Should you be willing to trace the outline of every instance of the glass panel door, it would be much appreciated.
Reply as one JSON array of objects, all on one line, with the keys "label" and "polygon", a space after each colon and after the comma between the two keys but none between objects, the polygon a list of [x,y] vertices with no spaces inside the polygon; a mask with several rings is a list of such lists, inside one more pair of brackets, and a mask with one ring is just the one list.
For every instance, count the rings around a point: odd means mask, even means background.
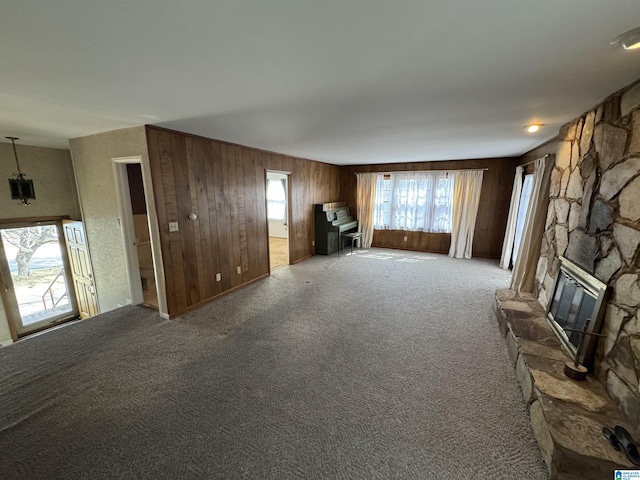
[{"label": "glass panel door", "polygon": [[65,248],[60,233],[59,225],[54,221],[26,226],[1,227],[0,232],[2,243],[2,271],[8,305],[8,312],[19,336],[77,317],[77,308],[74,294],[69,279],[69,271]]}]

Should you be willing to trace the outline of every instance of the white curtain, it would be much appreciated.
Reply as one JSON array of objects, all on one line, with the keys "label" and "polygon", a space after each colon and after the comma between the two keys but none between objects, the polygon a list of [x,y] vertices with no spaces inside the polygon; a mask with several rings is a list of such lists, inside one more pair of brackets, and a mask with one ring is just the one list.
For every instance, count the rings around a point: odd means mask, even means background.
[{"label": "white curtain", "polygon": [[360,247],[366,248],[370,248],[373,240],[374,224],[374,210],[376,202],[376,187],[378,174],[374,173],[357,173],[357,217],[359,222],[358,226],[358,230],[362,235]]},{"label": "white curtain", "polygon": [[525,176],[522,189],[516,224],[515,236],[513,244],[513,251],[511,261],[515,265],[524,229],[528,207],[532,191],[533,183],[533,173]]},{"label": "white curtain", "polygon": [[483,176],[483,171],[463,171],[454,173],[454,183],[451,238],[451,243],[449,252],[449,256],[456,258],[471,258],[474,231],[476,221]]},{"label": "white curtain", "polygon": [[509,212],[506,230],[504,238],[500,263],[500,267],[504,269],[508,269],[510,265],[511,255],[513,250],[519,206],[523,182],[523,172],[524,170],[522,166],[517,166],[513,186]]},{"label": "white curtain", "polygon": [[533,176],[533,183],[531,195],[524,224],[522,238],[516,261],[513,268],[512,279],[510,288],[516,292],[532,292],[534,284],[537,265],[546,216],[549,197],[550,176],[556,157],[544,157],[535,161],[535,168]]},{"label": "white curtain", "polygon": [[404,172],[390,174],[389,224],[388,228],[394,230],[403,230],[441,233],[451,231],[451,221],[453,180],[447,173],[439,172]]}]

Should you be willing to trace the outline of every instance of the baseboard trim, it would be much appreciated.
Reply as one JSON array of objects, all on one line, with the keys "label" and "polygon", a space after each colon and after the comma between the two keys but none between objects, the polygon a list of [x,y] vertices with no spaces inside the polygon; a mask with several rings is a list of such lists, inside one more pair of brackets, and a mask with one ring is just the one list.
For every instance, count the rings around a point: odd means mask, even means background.
[{"label": "baseboard trim", "polygon": [[172,314],[168,314],[168,319],[174,319],[190,311],[194,310],[198,308],[214,301],[237,290],[239,290],[263,279],[267,278],[271,275],[267,273],[236,286],[231,288],[212,297],[210,297],[186,308],[178,312]]},{"label": "baseboard trim", "polygon": [[[448,255],[448,251],[424,250],[420,250],[408,248],[387,246],[377,245],[372,244],[372,248],[378,248],[398,250],[406,251],[410,251],[424,253],[432,253],[437,254]],[[501,258],[498,256],[490,256],[481,254],[477,254],[473,253],[472,258],[497,259],[499,260]]]},{"label": "baseboard trim", "polygon": [[291,265],[296,264],[305,260],[312,257],[313,255],[314,254],[310,254],[303,257],[291,262]]}]

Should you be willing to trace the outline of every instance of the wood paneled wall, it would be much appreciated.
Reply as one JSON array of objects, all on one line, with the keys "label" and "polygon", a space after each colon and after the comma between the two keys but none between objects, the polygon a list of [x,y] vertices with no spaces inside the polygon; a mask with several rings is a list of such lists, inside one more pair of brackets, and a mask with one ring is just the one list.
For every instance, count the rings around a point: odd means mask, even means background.
[{"label": "wood paneled wall", "polygon": [[[375,164],[342,167],[341,191],[350,208],[356,212],[356,172],[367,172],[418,171],[476,169],[487,168],[484,174],[473,245],[473,255],[480,257],[498,258],[500,257],[508,213],[514,174],[518,158],[507,158],[406,163],[394,164]],[[373,246],[441,253],[449,253],[450,234],[441,234],[387,230],[374,230]],[[403,241],[406,235],[408,241]]]},{"label": "wood paneled wall", "polygon": [[[269,275],[268,242],[265,191],[265,170],[290,171],[290,259],[293,264],[315,253],[312,244],[314,237],[313,204],[340,200],[340,167],[154,127],[147,126],[147,138],[154,193],[159,222],[169,316],[174,317],[233,289]],[[179,222],[179,232],[169,232],[169,222]],[[197,221],[188,220],[189,213],[196,213]],[[216,273],[221,273],[221,281],[216,281]],[[240,265],[242,274],[236,273]]]},{"label": "wood paneled wall", "polygon": [[518,158],[517,165],[525,165],[525,173],[529,174],[534,172],[534,166],[533,161],[546,155],[551,155],[555,156],[558,144],[558,138],[557,136],[527,152]]}]

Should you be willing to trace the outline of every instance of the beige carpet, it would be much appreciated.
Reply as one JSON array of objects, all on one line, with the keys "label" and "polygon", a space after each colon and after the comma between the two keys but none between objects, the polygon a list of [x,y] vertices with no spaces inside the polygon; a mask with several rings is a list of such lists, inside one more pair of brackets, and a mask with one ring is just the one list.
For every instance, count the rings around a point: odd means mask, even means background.
[{"label": "beige carpet", "polygon": [[492,310],[494,291],[507,285],[507,273],[488,260],[456,260],[441,255],[374,249],[347,256],[318,256],[274,272],[271,276],[170,322],[148,308],[125,307],[0,349],[0,462],[2,479],[101,479],[105,478],[172,479],[423,479],[538,480],[547,478],[512,366]]}]

